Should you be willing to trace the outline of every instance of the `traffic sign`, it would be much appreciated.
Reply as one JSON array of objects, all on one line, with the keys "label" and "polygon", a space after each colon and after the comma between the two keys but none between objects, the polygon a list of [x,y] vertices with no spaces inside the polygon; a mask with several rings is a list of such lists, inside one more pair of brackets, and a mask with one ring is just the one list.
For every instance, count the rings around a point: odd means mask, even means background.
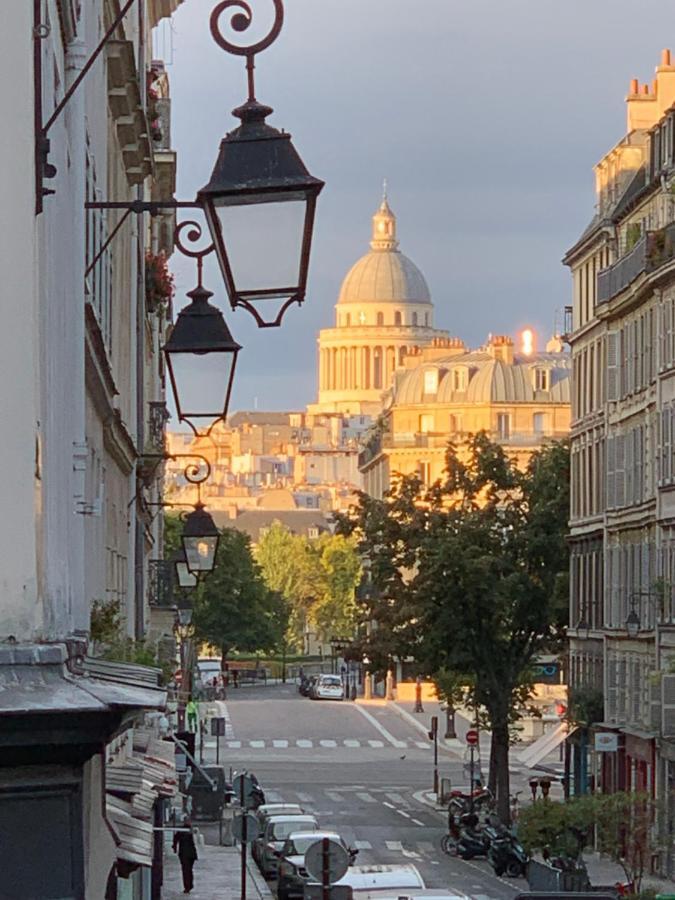
[{"label": "traffic sign", "polygon": [[469,729],[466,733],[465,739],[467,744],[471,746],[476,746],[479,741],[479,735],[478,731],[474,729]]},{"label": "traffic sign", "polygon": [[305,854],[305,867],[312,878],[323,885],[326,874],[328,884],[333,884],[345,875],[349,866],[349,856],[346,850],[338,843],[328,838],[324,838],[316,841],[308,848]]},{"label": "traffic sign", "polygon": [[225,736],[226,732],[226,721],[224,717],[214,717],[210,720],[211,722],[211,736]]},{"label": "traffic sign", "polygon": [[[250,843],[254,841],[259,835],[260,831],[258,820],[256,816],[251,813],[247,813],[237,815],[232,819],[231,830],[234,837],[241,842]],[[244,820],[246,820],[246,835],[244,839]]]}]

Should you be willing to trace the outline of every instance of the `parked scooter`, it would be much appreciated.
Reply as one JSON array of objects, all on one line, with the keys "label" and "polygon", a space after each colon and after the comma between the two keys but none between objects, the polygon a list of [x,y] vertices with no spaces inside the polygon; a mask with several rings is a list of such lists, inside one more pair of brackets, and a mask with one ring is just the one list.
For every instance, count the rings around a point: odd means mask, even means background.
[{"label": "parked scooter", "polygon": [[515,878],[524,876],[529,858],[525,850],[512,833],[504,828],[500,829],[490,825],[486,829],[489,845],[487,857],[497,877],[504,875]]},{"label": "parked scooter", "polygon": [[469,860],[479,856],[487,856],[490,843],[485,827],[479,825],[479,821],[478,816],[474,813],[466,813],[459,818],[460,832],[459,840],[457,842],[457,855],[465,860]]}]

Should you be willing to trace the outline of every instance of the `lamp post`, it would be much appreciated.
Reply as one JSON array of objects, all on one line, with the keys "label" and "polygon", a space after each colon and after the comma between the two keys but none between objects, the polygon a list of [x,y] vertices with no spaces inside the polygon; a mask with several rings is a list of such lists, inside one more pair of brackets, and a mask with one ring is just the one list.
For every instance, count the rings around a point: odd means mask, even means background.
[{"label": "lamp post", "polygon": [[202,503],[198,502],[191,513],[186,516],[183,529],[182,540],[187,566],[190,572],[196,575],[213,571],[215,563],[220,534],[211,516],[206,510]]},{"label": "lamp post", "polygon": [[369,668],[371,662],[367,655],[363,657],[364,675],[364,700],[372,700],[372,691],[371,678]]},{"label": "lamp post", "polygon": [[182,601],[177,607],[174,625],[174,631],[179,643],[180,674],[181,672],[180,686],[177,697],[177,718],[179,731],[185,730],[185,712],[186,700],[190,695],[190,677],[188,653],[189,642],[194,634],[194,626],[192,622],[192,605],[187,601]]}]

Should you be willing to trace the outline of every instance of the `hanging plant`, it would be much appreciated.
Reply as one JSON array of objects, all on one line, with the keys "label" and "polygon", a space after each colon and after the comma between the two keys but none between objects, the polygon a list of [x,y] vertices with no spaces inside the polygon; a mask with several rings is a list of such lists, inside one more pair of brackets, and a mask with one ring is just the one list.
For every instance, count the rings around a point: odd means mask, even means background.
[{"label": "hanging plant", "polygon": [[145,262],[145,282],[146,304],[149,311],[155,311],[168,305],[174,296],[175,290],[173,274],[169,271],[167,257],[163,251],[157,254],[147,251]]}]

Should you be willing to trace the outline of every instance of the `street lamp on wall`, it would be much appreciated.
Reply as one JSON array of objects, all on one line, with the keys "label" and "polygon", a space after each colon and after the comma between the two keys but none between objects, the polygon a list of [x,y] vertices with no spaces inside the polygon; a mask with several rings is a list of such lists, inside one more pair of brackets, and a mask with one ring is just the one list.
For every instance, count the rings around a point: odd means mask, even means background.
[{"label": "street lamp on wall", "polygon": [[192,512],[185,516],[182,540],[187,566],[190,572],[197,575],[214,571],[215,563],[220,534],[211,515],[206,510],[202,503],[198,502]]},{"label": "street lamp on wall", "polygon": [[636,638],[639,634],[641,625],[639,616],[634,605],[629,612],[625,625],[627,633],[630,638]]},{"label": "street lamp on wall", "polygon": [[196,587],[198,580],[196,575],[190,571],[183,547],[172,556],[172,562],[174,567],[175,575],[178,586],[183,589],[190,589]]}]

